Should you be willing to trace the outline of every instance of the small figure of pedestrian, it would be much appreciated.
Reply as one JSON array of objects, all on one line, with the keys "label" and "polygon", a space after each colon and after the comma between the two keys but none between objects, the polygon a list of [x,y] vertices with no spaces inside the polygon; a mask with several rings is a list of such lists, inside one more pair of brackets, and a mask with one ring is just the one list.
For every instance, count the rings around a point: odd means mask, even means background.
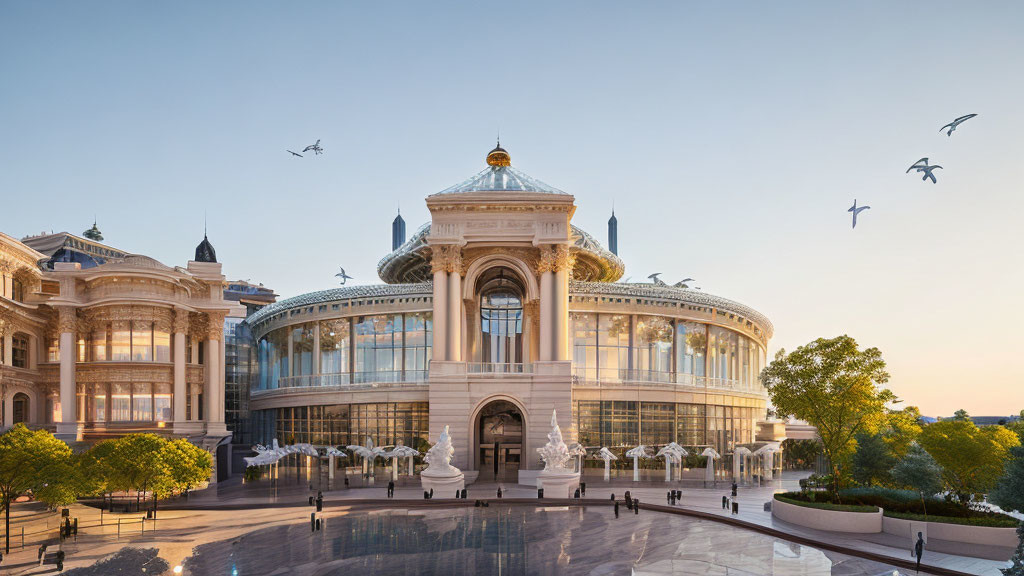
[{"label": "small figure of pedestrian", "polygon": [[722,509],[728,509],[729,501],[728,495],[727,497],[723,495],[722,498]]},{"label": "small figure of pedestrian", "polygon": [[610,499],[613,501],[615,501],[615,495],[613,492],[610,496]]},{"label": "small figure of pedestrian", "polygon": [[732,489],[732,497],[737,497],[738,493],[738,484],[735,482],[733,482],[731,487]]},{"label": "small figure of pedestrian", "polygon": [[914,549],[914,556],[916,556],[916,570],[919,572],[925,544],[922,532],[918,532],[918,538],[915,544]]},{"label": "small figure of pedestrian", "polygon": [[619,516],[619,504],[616,500],[616,502],[614,502],[614,514],[617,519]]},{"label": "small figure of pedestrian", "polygon": [[639,499],[634,499],[633,504],[634,515],[638,515],[639,507],[639,503],[640,503]]},{"label": "small figure of pedestrian", "polygon": [[673,491],[668,491],[670,492],[667,492],[667,498],[666,496],[667,504],[672,504]]},{"label": "small figure of pedestrian", "polygon": [[503,497],[502,494],[502,490],[500,486],[497,489],[497,498],[500,499]]},{"label": "small figure of pedestrian", "polygon": [[395,485],[393,480],[388,482],[387,489],[387,498],[391,499],[394,495],[394,491]]},{"label": "small figure of pedestrian", "polygon": [[434,494],[434,490],[432,487],[429,492],[429,499],[432,499]]}]

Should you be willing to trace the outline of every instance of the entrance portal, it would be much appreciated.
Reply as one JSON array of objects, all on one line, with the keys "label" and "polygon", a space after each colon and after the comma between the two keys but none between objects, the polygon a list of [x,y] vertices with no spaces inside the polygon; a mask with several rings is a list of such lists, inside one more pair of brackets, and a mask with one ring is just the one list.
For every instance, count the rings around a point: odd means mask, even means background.
[{"label": "entrance portal", "polygon": [[513,403],[503,400],[496,400],[484,406],[479,415],[477,434],[477,446],[479,461],[479,479],[503,482],[517,482],[522,450],[523,417],[520,411]]}]

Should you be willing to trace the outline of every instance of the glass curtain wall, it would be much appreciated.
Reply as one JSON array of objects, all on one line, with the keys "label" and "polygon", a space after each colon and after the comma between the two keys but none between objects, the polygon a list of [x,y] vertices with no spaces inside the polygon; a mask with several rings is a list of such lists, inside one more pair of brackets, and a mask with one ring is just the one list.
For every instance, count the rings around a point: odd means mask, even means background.
[{"label": "glass curtain wall", "polygon": [[321,445],[343,446],[350,445],[365,445],[367,437],[371,438],[376,446],[393,446],[399,443],[424,451],[429,448],[428,439],[429,420],[428,403],[422,402],[394,403],[371,403],[292,407],[261,411],[254,420],[260,428],[257,432],[260,438],[269,444],[276,437],[281,444],[291,444],[305,442]]},{"label": "glass curtain wall", "polygon": [[636,325],[636,357],[635,368],[641,373],[644,380],[651,381],[671,381],[673,354],[673,328],[671,319],[655,316],[639,316]]},{"label": "glass curtain wall", "polygon": [[699,378],[705,376],[706,368],[707,326],[699,323],[679,321],[676,324],[676,369],[678,382],[692,384]]},{"label": "glass curtain wall", "polygon": [[522,362],[522,329],[523,311],[521,299],[514,293],[505,289],[495,289],[483,295],[481,301],[482,362],[491,363],[509,364]]}]

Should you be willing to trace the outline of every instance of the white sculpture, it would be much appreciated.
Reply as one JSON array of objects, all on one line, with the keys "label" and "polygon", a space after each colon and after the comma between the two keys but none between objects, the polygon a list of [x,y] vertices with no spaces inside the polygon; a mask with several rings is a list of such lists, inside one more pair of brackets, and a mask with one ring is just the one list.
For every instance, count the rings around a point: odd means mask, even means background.
[{"label": "white sculpture", "polygon": [[780,443],[776,442],[772,442],[763,446],[754,452],[753,455],[762,457],[762,475],[765,480],[773,480],[774,454],[781,451]]},{"label": "white sculpture", "polygon": [[564,443],[560,429],[557,423],[556,412],[557,411],[553,410],[551,420],[552,430],[548,435],[548,443],[536,450],[545,464],[544,471],[563,472],[567,470],[566,465],[570,457],[568,446]]},{"label": "white sculpture", "polygon": [[465,485],[465,477],[461,470],[451,465],[451,461],[455,453],[450,434],[448,425],[446,425],[438,438],[438,442],[430,448],[424,458],[428,466],[420,473],[421,483],[425,491],[432,491],[436,488],[439,494],[449,498],[452,492],[464,489]]},{"label": "white sculpture", "polygon": [[573,460],[573,467],[575,471],[582,473],[583,465],[583,459],[586,455],[586,449],[580,444],[576,442],[568,444],[568,451],[569,455]]},{"label": "white sculpture", "polygon": [[739,446],[735,448],[733,455],[733,477],[734,481],[740,481],[742,474],[741,465],[744,459],[753,453],[746,447]]},{"label": "white sculpture", "polygon": [[572,456],[568,447],[563,440],[560,428],[557,422],[556,410],[552,410],[551,422],[552,429],[548,436],[548,444],[536,450],[546,465],[537,478],[538,486],[555,497],[567,498],[571,496],[573,490],[579,486],[580,473],[571,469],[567,465]]},{"label": "white sculpture", "polygon": [[626,452],[625,456],[633,459],[633,481],[635,482],[639,481],[639,473],[638,462],[640,458],[649,458],[650,456],[645,445],[642,444]]},{"label": "white sculpture", "polygon": [[617,457],[606,447],[602,447],[598,453],[597,456],[604,460],[604,480],[609,482],[610,478],[610,462],[613,460],[617,460]]},{"label": "white sculpture", "polygon": [[363,473],[364,477],[371,477],[375,461],[377,457],[384,457],[386,453],[382,448],[376,446],[371,438],[367,437],[365,446],[355,445],[350,445],[346,447],[357,455],[363,458]]},{"label": "white sculpture", "polygon": [[705,482],[710,481],[714,481],[714,460],[721,458],[720,454],[712,448],[708,447],[700,454],[706,458],[706,467]]},{"label": "white sculpture", "polygon": [[449,426],[446,424],[436,444],[429,449],[424,459],[428,466],[421,474],[436,476],[453,476],[462,472],[457,468],[453,467],[450,463],[455,451],[449,433]]},{"label": "white sculpture", "polygon": [[413,458],[421,453],[417,450],[399,443],[391,450],[385,454],[392,462],[392,479],[397,480],[399,475],[398,470],[398,463],[400,458],[408,458],[409,475],[413,476]]},{"label": "white sculpture", "polygon": [[672,441],[658,451],[655,457],[665,457],[666,474],[665,481],[671,481],[671,471],[674,465],[681,464],[682,458],[688,455],[687,451],[676,443]]}]

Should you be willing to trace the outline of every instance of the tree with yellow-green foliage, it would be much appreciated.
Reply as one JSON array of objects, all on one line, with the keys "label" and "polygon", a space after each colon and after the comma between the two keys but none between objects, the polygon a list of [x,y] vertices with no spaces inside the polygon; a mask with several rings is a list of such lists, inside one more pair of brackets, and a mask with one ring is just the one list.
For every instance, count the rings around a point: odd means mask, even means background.
[{"label": "tree with yellow-green foliage", "polygon": [[920,409],[915,406],[908,406],[900,410],[890,410],[886,424],[881,433],[882,438],[889,447],[892,454],[897,458],[903,458],[922,431]]},{"label": "tree with yellow-green foliage", "polygon": [[847,474],[851,458],[856,449],[856,436],[862,433],[875,434],[887,423],[887,406],[898,401],[892,391],[879,387],[890,379],[880,352],[876,347],[859,350],[854,338],[844,335],[830,339],[818,339],[789,353],[780,350],[773,361],[761,372],[761,379],[768,390],[772,403],[781,416],[790,415],[806,421],[817,428],[823,451],[831,464],[833,480],[832,491],[838,498],[838,488]]},{"label": "tree with yellow-green foliage", "polygon": [[1021,445],[1018,436],[1003,426],[977,426],[968,418],[955,418],[937,422],[924,426],[918,442],[935,460],[943,468],[943,479],[947,489],[963,504],[967,504],[975,494],[983,494],[993,489],[1002,475],[1012,448]]}]

